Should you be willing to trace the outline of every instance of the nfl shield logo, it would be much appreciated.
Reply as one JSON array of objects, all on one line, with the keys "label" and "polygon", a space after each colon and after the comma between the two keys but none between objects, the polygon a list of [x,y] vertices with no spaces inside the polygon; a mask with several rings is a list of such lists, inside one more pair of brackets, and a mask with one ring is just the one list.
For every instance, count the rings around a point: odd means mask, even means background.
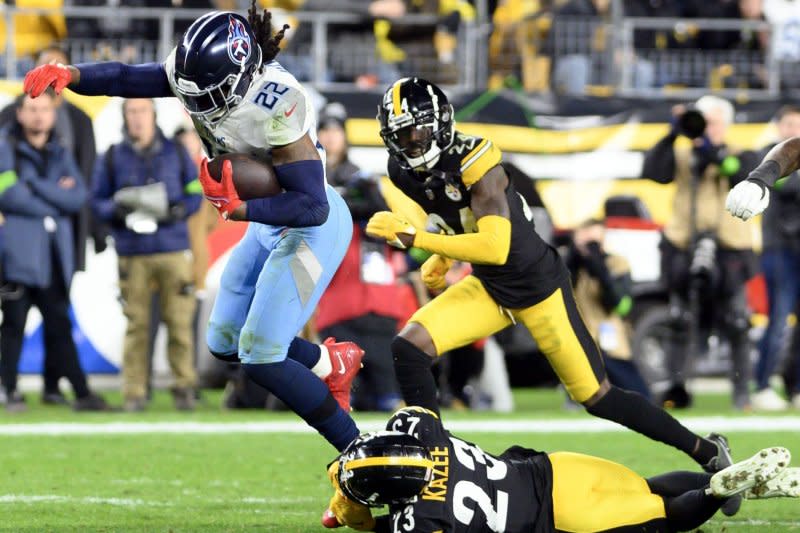
[{"label": "nfl shield logo", "polygon": [[446,182],[445,187],[445,193],[448,198],[455,202],[461,201],[462,197],[461,193],[457,186]]},{"label": "nfl shield logo", "polygon": [[229,20],[227,47],[228,53],[232,62],[239,65],[245,62],[249,59],[251,52],[251,41],[243,23],[239,20],[231,16]]}]

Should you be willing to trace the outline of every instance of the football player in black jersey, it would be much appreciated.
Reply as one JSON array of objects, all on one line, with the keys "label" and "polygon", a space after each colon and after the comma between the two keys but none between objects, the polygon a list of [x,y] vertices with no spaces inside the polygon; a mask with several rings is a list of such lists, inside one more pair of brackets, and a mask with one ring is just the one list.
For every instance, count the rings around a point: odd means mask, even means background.
[{"label": "football player in black jersey", "polygon": [[[327,527],[346,525],[358,530],[390,533],[553,533],[557,532],[654,533],[692,530],[707,521],[732,495],[743,494],[745,498],[800,497],[800,468],[787,468],[791,454],[783,447],[766,448],[747,460],[735,464],[717,473],[673,472],[646,479],[622,465],[596,457],[568,452],[544,453],[514,445],[497,457],[449,433],[443,426],[437,412],[420,407],[407,407],[395,413],[386,425],[386,431],[360,435],[329,467],[328,474],[335,491],[321,522]],[[389,514],[373,517],[371,508],[389,506]]]},{"label": "football player in black jersey", "polygon": [[600,353],[579,315],[572,292],[569,273],[557,252],[537,235],[527,204],[515,190],[501,164],[502,153],[489,139],[466,135],[454,130],[453,109],[443,92],[435,85],[420,78],[404,78],[394,83],[385,94],[379,108],[380,134],[389,152],[388,175],[395,190],[386,194],[391,211],[378,212],[371,218],[365,231],[400,248],[417,247],[433,254],[421,267],[423,279],[430,288],[444,288],[444,277],[453,259],[472,263],[474,273],[455,284],[417,311],[392,343],[396,373],[407,405],[430,405],[438,394],[430,369],[433,357],[452,349],[472,343],[517,322],[525,324],[572,398],[584,405],[589,413],[621,424],[651,438],[681,449],[711,473],[732,464],[727,441],[721,435],[697,436],[663,410],[640,395],[614,387],[608,382]]}]

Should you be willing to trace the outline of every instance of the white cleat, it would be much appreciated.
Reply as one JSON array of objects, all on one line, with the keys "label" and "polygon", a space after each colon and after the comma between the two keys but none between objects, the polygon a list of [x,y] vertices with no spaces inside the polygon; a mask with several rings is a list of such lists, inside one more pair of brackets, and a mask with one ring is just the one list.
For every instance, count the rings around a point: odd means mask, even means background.
[{"label": "white cleat", "polygon": [[770,447],[762,450],[750,458],[732,465],[714,474],[711,478],[709,492],[716,497],[727,498],[743,492],[756,486],[764,483],[774,478],[787,468],[791,459],[791,453],[784,447]]},{"label": "white cleat", "polygon": [[746,491],[742,496],[746,499],[763,499],[781,497],[800,498],[800,468],[796,467],[791,467],[785,469],[776,476],[765,483],[757,485]]}]

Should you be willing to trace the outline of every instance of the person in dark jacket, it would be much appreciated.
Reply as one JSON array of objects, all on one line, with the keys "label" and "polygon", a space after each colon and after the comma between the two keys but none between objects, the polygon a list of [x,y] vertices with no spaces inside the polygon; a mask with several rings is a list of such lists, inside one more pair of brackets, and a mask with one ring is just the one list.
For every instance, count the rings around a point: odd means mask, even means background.
[{"label": "person in dark jacket", "polygon": [[348,338],[365,350],[364,367],[357,377],[357,385],[353,391],[353,407],[358,410],[373,410],[390,412],[397,408],[401,399],[399,388],[394,371],[392,356],[389,346],[398,329],[399,320],[403,316],[402,293],[404,286],[397,277],[393,264],[396,257],[403,256],[402,252],[391,250],[385,242],[376,240],[365,234],[364,227],[374,213],[387,208],[374,177],[362,170],[349,159],[345,127],[346,111],[340,103],[331,103],[326,106],[320,116],[317,137],[326,150],[326,173],[328,181],[344,198],[353,217],[353,236],[347,253],[318,306],[317,325],[323,337]]},{"label": "person in dark jacket", "polygon": [[[90,180],[96,156],[95,141],[91,118],[78,107],[64,99],[62,95],[55,95],[56,117],[54,132],[62,146],[73,156],[87,189],[91,188]],[[96,253],[102,252],[106,246],[107,229],[104,224],[94,221],[87,201],[80,211],[72,215],[75,271],[85,271],[86,242],[88,235],[92,237]],[[43,369],[44,387],[42,399],[46,404],[65,404],[67,401],[57,386],[60,377],[55,370],[57,366],[54,362],[58,355],[55,347],[46,344],[44,351],[45,356]],[[36,61],[36,66],[53,62],[69,64],[69,57],[63,49],[55,46],[50,46],[39,52]],[[0,110],[0,128],[10,128],[16,123],[16,105],[12,103]]]},{"label": "person in dark jacket", "polygon": [[[780,185],[773,188],[772,201],[764,213],[762,221],[762,247],[761,264],[767,288],[769,307],[769,324],[758,346],[760,354],[755,370],[756,390],[752,397],[754,409],[771,411],[787,409],[788,404],[769,384],[769,379],[776,369],[783,346],[788,315],[795,310],[800,302],[800,211],[797,207],[800,196],[800,180],[796,172],[792,178],[782,181]],[[800,135],[800,106],[783,106],[777,114],[777,125],[780,141]],[[759,161],[774,147],[776,143],[764,148],[758,155]]]},{"label": "person in dark jacket", "polygon": [[152,296],[154,287],[159,296],[161,317],[168,329],[168,358],[175,380],[173,391],[176,408],[186,410],[194,409],[196,378],[193,353],[192,323],[195,306],[192,256],[190,248],[186,218],[199,209],[202,190],[197,179],[197,169],[186,150],[178,143],[165,137],[156,125],[155,102],[151,99],[129,99],[123,105],[125,138],[122,143],[111,146],[105,156],[97,161],[94,173],[92,207],[97,217],[110,223],[119,262],[119,280],[124,312],[128,320],[123,357],[123,380],[124,410],[139,411],[145,409],[148,372],[147,350]]},{"label": "person in dark jacket", "polygon": [[77,397],[75,410],[102,410],[108,408],[103,399],[91,393],[81,366],[71,332],[72,326],[69,316],[69,289],[74,269],[73,227],[71,217],[84,206],[87,192],[78,168],[68,151],[59,144],[53,130],[56,117],[56,108],[53,93],[44,98],[35,100],[28,97],[17,98],[17,121],[7,137],[0,144],[0,210],[5,218],[5,239],[2,251],[2,263],[5,280],[19,285],[19,292],[12,298],[4,298],[2,302],[3,320],[0,326],[0,375],[7,394],[7,411],[25,411],[25,401],[17,389],[18,364],[22,349],[26,318],[31,305],[36,305],[43,317],[44,339],[53,359],[55,375],[68,377]]}]

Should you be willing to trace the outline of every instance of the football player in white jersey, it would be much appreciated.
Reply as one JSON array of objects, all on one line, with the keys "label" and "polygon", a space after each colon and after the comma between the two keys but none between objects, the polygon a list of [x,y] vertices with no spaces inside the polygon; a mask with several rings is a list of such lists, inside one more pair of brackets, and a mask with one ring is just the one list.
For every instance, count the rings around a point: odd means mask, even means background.
[{"label": "football player in white jersey", "polygon": [[231,162],[224,162],[219,183],[210,177],[205,159],[201,166],[199,179],[205,194],[225,219],[252,221],[227,263],[209,323],[207,340],[211,353],[225,361],[240,361],[249,377],[281,399],[340,451],[359,434],[349,414],[349,387],[364,354],[356,344],[329,339],[319,346],[294,336],[308,320],[341,261],[351,238],[352,220],[343,199],[325,182],[324,150],[317,141],[314,111],[302,85],[275,60],[286,26],[273,35],[270,13],[258,13],[253,2],[247,18],[232,12],[210,12],[193,22],[164,63],[129,65],[114,62],[71,65],[50,64],[35,68],[26,75],[23,90],[34,98],[51,86],[58,93],[66,87],[80,94],[131,97],[177,97],[189,113],[210,157],[229,152],[246,152],[272,164],[284,192],[273,197],[240,201],[233,185]]}]

